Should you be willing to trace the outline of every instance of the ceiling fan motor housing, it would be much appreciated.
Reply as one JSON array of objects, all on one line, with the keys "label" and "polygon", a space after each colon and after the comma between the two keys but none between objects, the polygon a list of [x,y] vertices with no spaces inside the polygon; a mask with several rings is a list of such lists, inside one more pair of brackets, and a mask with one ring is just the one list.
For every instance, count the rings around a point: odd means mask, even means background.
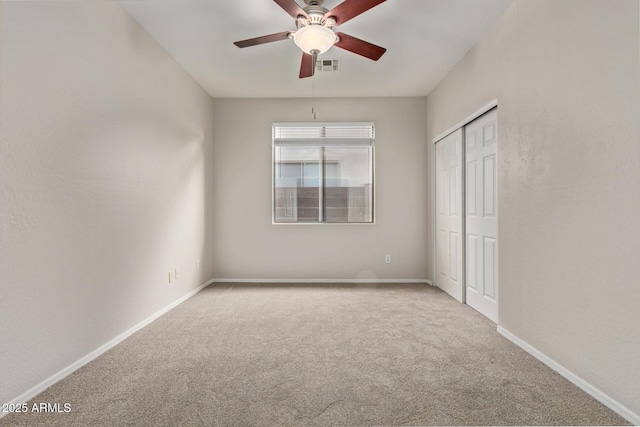
[{"label": "ceiling fan motor housing", "polygon": [[306,53],[315,56],[319,55],[325,52],[337,42],[338,38],[331,28],[337,23],[333,18],[324,19],[328,9],[322,7],[323,0],[304,0],[307,5],[303,10],[308,16],[298,16],[296,20],[297,31],[291,35],[297,46]]}]

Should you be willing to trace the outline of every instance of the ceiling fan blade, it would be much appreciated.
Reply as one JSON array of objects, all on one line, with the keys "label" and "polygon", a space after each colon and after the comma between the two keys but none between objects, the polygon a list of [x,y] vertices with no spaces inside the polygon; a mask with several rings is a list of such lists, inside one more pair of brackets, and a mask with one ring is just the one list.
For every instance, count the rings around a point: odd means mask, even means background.
[{"label": "ceiling fan blade", "polygon": [[300,78],[312,77],[314,75],[317,56],[308,54],[304,52],[303,53],[301,65],[299,77]]},{"label": "ceiling fan blade", "polygon": [[323,15],[325,18],[333,17],[336,21],[336,25],[341,25],[353,18],[382,3],[387,0],[346,0]]},{"label": "ceiling fan blade", "polygon": [[278,33],[254,38],[235,42],[234,43],[237,47],[242,48],[268,43],[283,40],[288,39],[290,32],[286,31],[284,32]]},{"label": "ceiling fan blade", "polygon": [[295,19],[301,15],[308,19],[309,17],[307,13],[293,0],[273,0],[291,16]]},{"label": "ceiling fan blade", "polygon": [[372,60],[377,61],[386,51],[386,49],[365,41],[346,34],[341,32],[336,32],[336,34],[339,38],[339,40],[334,46],[344,49]]}]

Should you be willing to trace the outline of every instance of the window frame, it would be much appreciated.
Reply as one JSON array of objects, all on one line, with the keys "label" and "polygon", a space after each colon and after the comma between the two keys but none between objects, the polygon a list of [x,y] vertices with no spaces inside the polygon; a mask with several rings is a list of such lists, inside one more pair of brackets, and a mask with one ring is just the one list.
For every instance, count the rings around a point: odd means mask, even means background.
[{"label": "window frame", "polygon": [[[271,162],[271,207],[272,225],[315,226],[322,225],[351,226],[368,226],[376,224],[376,191],[377,183],[375,161],[375,127],[374,122],[274,122],[272,126],[272,132],[271,151],[272,155]],[[372,182],[371,201],[371,222],[325,222],[323,217],[321,221],[315,222],[276,222],[275,180],[276,166],[276,127],[288,127],[332,127],[367,126],[371,128],[370,146],[370,174]],[[312,137],[308,142],[297,146],[309,145],[321,148],[322,153],[326,146],[341,146],[338,144],[324,144],[320,143],[321,139],[316,139],[316,144],[311,143]],[[366,144],[349,144],[345,143],[344,147],[353,146],[363,146]],[[320,169],[324,172],[325,164],[324,155],[323,157]],[[319,190],[321,193],[325,190],[323,184]],[[322,199],[324,204],[324,195]]]}]

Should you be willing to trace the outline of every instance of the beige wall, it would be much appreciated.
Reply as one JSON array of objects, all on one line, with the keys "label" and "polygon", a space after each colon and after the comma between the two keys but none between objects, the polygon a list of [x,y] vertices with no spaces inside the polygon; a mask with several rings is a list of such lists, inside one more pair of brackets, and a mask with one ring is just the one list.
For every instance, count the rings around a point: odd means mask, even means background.
[{"label": "beige wall", "polygon": [[640,134],[639,2],[635,0],[516,0],[488,33],[446,77],[427,98],[428,141],[493,99],[498,98],[499,156],[498,174],[500,326],[618,402],[636,415],[640,414],[640,308]]},{"label": "beige wall", "polygon": [[[425,189],[428,181],[427,164],[427,145],[425,141],[425,98],[329,99],[214,99],[214,185],[212,194],[216,204],[212,217],[214,234],[214,274],[216,278],[253,279],[427,279],[427,202]],[[271,225],[271,126],[274,121],[312,121],[311,106],[317,111],[317,121],[374,121],[376,126],[375,169],[376,225]],[[385,254],[393,256],[390,264],[383,263]]]},{"label": "beige wall", "polygon": [[[0,2],[0,401],[7,403],[212,278],[206,219],[211,216],[206,158],[211,158],[212,100],[115,2],[45,2]],[[166,281],[169,268],[181,267],[181,279],[170,286]],[[195,259],[202,260],[202,269],[195,271]]]}]

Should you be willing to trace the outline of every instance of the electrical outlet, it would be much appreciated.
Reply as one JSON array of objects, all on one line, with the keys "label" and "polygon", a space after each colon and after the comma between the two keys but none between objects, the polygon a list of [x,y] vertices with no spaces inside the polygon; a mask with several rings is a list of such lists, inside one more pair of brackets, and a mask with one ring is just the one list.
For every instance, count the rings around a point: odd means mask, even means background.
[{"label": "electrical outlet", "polygon": [[179,271],[176,267],[175,272],[175,280],[178,280],[179,278]]},{"label": "electrical outlet", "polygon": [[200,262],[201,261],[197,260],[195,262],[195,269],[198,270],[200,269]]},{"label": "electrical outlet", "polygon": [[391,255],[386,255],[385,258],[385,263],[391,263]]}]

